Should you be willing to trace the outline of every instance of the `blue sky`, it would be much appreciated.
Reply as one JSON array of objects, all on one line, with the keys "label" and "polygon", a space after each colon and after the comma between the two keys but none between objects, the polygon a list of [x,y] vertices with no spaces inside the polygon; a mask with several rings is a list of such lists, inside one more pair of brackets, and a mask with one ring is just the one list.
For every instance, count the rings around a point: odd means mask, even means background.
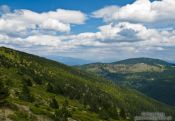
[{"label": "blue sky", "polygon": [[5,5],[4,4],[9,6],[13,9],[28,9],[34,11],[40,12],[54,10],[59,8],[68,9],[77,10],[81,10],[81,11],[86,13],[90,13],[105,6],[113,5],[117,5],[122,6],[127,4],[130,3],[134,2],[134,0],[36,0],[38,1],[34,0],[1,0],[0,3],[1,5]]},{"label": "blue sky", "polygon": [[174,25],[175,17],[175,0],[169,0],[155,1],[147,0],[32,0],[28,1],[20,0],[0,0],[0,46],[6,46],[42,56],[64,56],[89,60],[96,62],[96,61],[107,62],[115,61],[128,58],[141,57],[149,57],[158,58],[175,62],[175,23]]}]

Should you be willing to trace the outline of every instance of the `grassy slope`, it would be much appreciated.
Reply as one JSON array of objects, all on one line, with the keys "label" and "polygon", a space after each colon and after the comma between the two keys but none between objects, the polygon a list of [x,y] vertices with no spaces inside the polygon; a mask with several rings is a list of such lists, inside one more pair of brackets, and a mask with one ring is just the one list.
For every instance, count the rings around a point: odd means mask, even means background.
[{"label": "grassy slope", "polygon": [[[85,95],[85,97],[89,97],[90,101],[92,101],[92,105],[94,105],[93,100],[100,99],[103,103],[98,105],[102,108],[105,103],[110,106],[114,105],[119,108],[117,109],[124,108],[129,117],[139,113],[143,111],[161,111],[169,113],[169,114],[174,113],[174,108],[158,102],[141,94],[134,90],[127,89],[121,88],[105,80],[98,77],[92,76],[79,70],[66,66],[62,64],[39,57],[13,50],[1,47],[0,50],[1,63],[0,70],[0,76],[1,80],[5,80],[6,82],[10,82],[9,86],[11,94],[8,100],[13,104],[17,104],[21,106],[25,104],[34,115],[48,115],[48,117],[52,114],[53,110],[48,105],[49,100],[52,96],[56,96],[56,98],[62,106],[64,98],[68,98],[70,105],[69,106],[72,111],[72,118],[77,120],[80,119],[83,121],[97,121],[101,119],[98,115],[98,111],[89,110],[86,106],[91,104],[84,104],[86,98],[82,97]],[[14,93],[20,91],[21,83],[26,75],[28,78],[32,78],[34,85],[30,88],[36,100],[40,102],[39,107],[34,106],[35,103],[31,103],[20,100]],[[61,89],[64,93],[50,93],[46,91],[46,85],[49,81]],[[37,84],[35,80],[40,79],[42,80],[42,84]],[[78,97],[73,97],[69,98],[71,94]],[[91,94],[85,92],[87,92],[87,89]]]}]

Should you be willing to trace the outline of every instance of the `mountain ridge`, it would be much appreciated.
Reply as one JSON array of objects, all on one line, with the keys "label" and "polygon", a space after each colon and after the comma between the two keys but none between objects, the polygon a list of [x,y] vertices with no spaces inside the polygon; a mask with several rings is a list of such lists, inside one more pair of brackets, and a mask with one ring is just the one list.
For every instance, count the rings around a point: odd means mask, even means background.
[{"label": "mountain ridge", "polygon": [[70,66],[81,65],[92,63],[90,62],[92,61],[77,58],[70,57],[60,56],[55,56],[53,55],[49,56],[50,55],[46,56],[46,58],[59,62],[63,63]]},{"label": "mountain ridge", "polygon": [[[116,61],[108,62],[93,62],[88,64],[84,64],[84,65],[95,64],[132,64],[136,63],[134,64],[139,63],[149,63],[149,64],[151,63],[147,62],[147,60],[154,61],[159,61],[155,63],[155,62],[152,64],[160,64],[171,65],[169,66],[174,65],[175,65],[175,63],[169,62],[165,60],[155,58],[143,57],[138,57],[136,58],[129,58]],[[132,62],[130,61],[134,60],[132,61],[136,60],[138,61]],[[80,65],[76,65],[74,66],[78,66]],[[127,63],[128,62],[130,63]]]},{"label": "mountain ridge", "polygon": [[155,64],[166,65],[170,65],[168,66],[172,65],[173,65],[173,64],[160,59],[152,58],[144,57],[140,57],[138,58],[131,58],[127,59],[114,62],[110,63],[113,64],[132,64],[143,63],[155,65]]},{"label": "mountain ridge", "polygon": [[[174,64],[169,63],[165,61],[159,59],[145,58],[130,58],[132,59],[128,59],[120,61],[109,63],[103,63],[89,64],[81,66],[76,66],[79,68],[86,71],[97,74],[104,77],[105,78],[112,80],[116,83],[123,86],[136,89],[147,95],[152,97],[160,101],[162,101],[168,104],[175,105],[175,99],[172,97],[175,97],[175,93],[173,93],[175,90],[173,86],[174,85],[175,85],[174,81],[175,77],[173,74],[175,71]],[[168,96],[166,98],[165,94],[166,95]]]},{"label": "mountain ridge", "polygon": [[[15,121],[18,121],[24,119],[28,121],[32,120],[37,121],[37,117],[41,118],[44,114],[50,121],[54,120],[58,121],[58,118],[66,118],[64,119],[70,118],[74,120],[90,121],[107,120],[111,119],[112,121],[127,120],[131,120],[134,116],[138,115],[143,111],[160,111],[165,112],[170,115],[174,116],[175,110],[174,108],[170,106],[157,101],[142,94],[134,90],[119,87],[111,82],[100,77],[91,75],[85,72],[75,68],[67,66],[63,64],[40,57],[7,48],[0,47],[0,82],[5,83],[4,90],[6,86],[9,88],[9,95],[6,99],[8,106],[12,113],[9,117]],[[54,110],[55,106],[55,99],[58,103],[60,108]],[[67,117],[61,117],[59,112],[66,113]],[[27,113],[31,113],[32,117]],[[52,107],[48,104],[51,103]],[[69,113],[66,112],[71,112],[71,116]],[[66,99],[68,101],[63,101]]]}]

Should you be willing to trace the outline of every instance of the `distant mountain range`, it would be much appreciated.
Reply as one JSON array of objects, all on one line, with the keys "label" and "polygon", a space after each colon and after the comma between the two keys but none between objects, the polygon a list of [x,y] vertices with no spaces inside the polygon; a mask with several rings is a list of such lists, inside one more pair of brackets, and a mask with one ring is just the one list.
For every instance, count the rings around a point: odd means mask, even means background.
[{"label": "distant mountain range", "polygon": [[145,58],[131,58],[133,59],[128,59],[111,63],[97,63],[78,66],[78,68],[85,70],[94,74],[97,74],[106,78],[112,80],[116,83],[122,86],[136,89],[149,96],[153,98],[168,104],[173,105],[175,106],[175,69],[174,64],[169,63],[165,61],[159,59]]},{"label": "distant mountain range", "polygon": [[134,64],[143,63],[149,65],[153,65],[154,66],[159,65],[170,66],[174,64],[172,64],[162,60],[158,59],[148,58],[142,57],[140,58],[132,58],[119,61],[111,63],[114,64]]},{"label": "distant mountain range", "polygon": [[112,82],[103,78],[90,74],[78,69],[53,61],[37,56],[18,51],[3,47],[0,47],[0,120],[27,121],[96,121],[133,121],[135,116],[142,114],[140,113],[145,111],[152,112],[164,112],[168,115],[175,116],[175,108],[148,97],[139,92],[135,90],[122,87],[112,83]]},{"label": "distant mountain range", "polygon": [[92,63],[92,61],[82,59],[69,57],[60,56],[50,55],[49,55],[45,57],[49,58],[47,59],[55,60],[55,61],[63,63],[67,65],[73,66],[77,65],[81,65],[85,64]]}]

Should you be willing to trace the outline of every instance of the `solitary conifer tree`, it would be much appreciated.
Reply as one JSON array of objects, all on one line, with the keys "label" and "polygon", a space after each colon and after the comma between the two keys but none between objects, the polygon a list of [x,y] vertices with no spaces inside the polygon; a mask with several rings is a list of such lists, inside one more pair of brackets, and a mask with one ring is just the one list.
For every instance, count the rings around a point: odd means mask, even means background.
[{"label": "solitary conifer tree", "polygon": [[7,87],[5,87],[4,82],[3,84],[2,80],[0,80],[0,105],[2,106],[5,102],[7,100],[5,100],[9,95],[9,91]]},{"label": "solitary conifer tree", "polygon": [[59,109],[59,106],[57,101],[54,96],[51,100],[50,105],[50,107],[55,109]]}]

